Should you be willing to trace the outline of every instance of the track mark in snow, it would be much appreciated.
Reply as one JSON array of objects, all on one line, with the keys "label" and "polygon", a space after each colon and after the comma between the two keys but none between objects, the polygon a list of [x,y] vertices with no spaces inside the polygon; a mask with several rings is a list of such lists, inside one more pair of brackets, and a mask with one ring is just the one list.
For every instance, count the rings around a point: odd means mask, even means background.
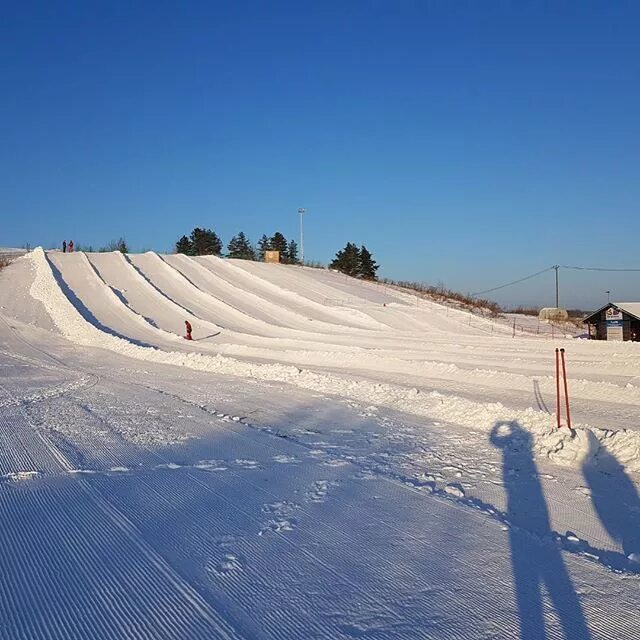
[{"label": "track mark in snow", "polygon": [[0,477],[4,480],[11,482],[20,482],[30,480],[39,477],[42,473],[39,471],[33,470],[24,471],[12,472],[5,474]]}]

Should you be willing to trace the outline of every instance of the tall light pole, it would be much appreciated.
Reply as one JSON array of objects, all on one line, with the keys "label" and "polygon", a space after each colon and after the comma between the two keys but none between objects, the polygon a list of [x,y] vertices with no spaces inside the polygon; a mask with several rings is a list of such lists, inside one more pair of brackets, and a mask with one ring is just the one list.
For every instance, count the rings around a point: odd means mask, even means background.
[{"label": "tall light pole", "polygon": [[608,299],[608,303],[610,303],[610,290],[605,291],[606,295],[607,293]]},{"label": "tall light pole", "polygon": [[306,208],[298,208],[298,212],[300,215],[300,261],[303,266],[304,264],[304,253],[303,230],[303,216],[306,212]]}]

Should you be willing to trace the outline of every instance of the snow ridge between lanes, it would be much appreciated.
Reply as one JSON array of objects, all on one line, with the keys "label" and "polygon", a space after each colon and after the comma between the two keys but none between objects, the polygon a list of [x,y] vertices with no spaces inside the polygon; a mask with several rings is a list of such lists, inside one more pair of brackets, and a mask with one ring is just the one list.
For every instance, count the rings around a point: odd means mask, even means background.
[{"label": "snow ridge between lanes", "polygon": [[309,390],[346,397],[370,404],[379,404],[412,414],[457,423],[473,429],[489,432],[497,422],[517,421],[534,436],[535,452],[563,465],[580,465],[587,459],[596,455],[601,446],[616,456],[620,463],[633,471],[640,472],[640,433],[626,430],[614,432],[580,425],[572,435],[567,429],[557,430],[552,415],[532,409],[513,410],[500,403],[478,403],[452,395],[445,395],[437,392],[421,393],[418,389],[364,380],[347,379],[340,376],[303,370],[291,365],[246,363],[225,356],[161,351],[155,348],[135,345],[124,339],[105,333],[86,321],[67,298],[56,281],[47,258],[42,248],[36,248],[29,257],[35,267],[35,278],[31,287],[31,296],[42,302],[53,321],[63,335],[77,344],[106,349],[137,359],[254,379],[288,383]]}]

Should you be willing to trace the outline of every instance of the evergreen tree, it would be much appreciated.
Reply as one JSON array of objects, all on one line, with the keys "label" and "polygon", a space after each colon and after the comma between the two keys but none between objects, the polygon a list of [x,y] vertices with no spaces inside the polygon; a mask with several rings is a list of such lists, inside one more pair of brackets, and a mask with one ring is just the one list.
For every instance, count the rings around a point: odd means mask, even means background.
[{"label": "evergreen tree", "polygon": [[364,279],[369,280],[377,280],[376,272],[379,266],[372,257],[372,254],[368,251],[364,245],[360,249],[359,257],[360,259],[360,265],[359,276]]},{"label": "evergreen tree", "polygon": [[255,260],[255,250],[243,232],[241,232],[232,238],[228,245],[228,257],[249,260]]},{"label": "evergreen tree", "polygon": [[125,239],[122,236],[117,242],[117,250],[121,252],[122,253],[128,253],[129,251],[128,246]]},{"label": "evergreen tree", "polygon": [[194,254],[197,255],[213,255],[220,256],[222,251],[222,243],[216,233],[209,229],[194,228],[190,238]]},{"label": "evergreen tree", "polygon": [[271,249],[270,239],[264,233],[257,244],[258,250],[258,258],[260,261],[264,261],[264,255],[266,251]]},{"label": "evergreen tree", "polygon": [[353,277],[360,275],[360,252],[356,244],[348,242],[344,249],[337,252],[336,256],[329,266],[330,269],[334,269]]},{"label": "evergreen tree", "polygon": [[299,264],[297,243],[293,240],[290,240],[287,247],[286,262],[288,264]]},{"label": "evergreen tree", "polygon": [[184,234],[176,243],[175,248],[175,253],[179,254],[194,255],[193,247],[190,239]]},{"label": "evergreen tree", "polygon": [[280,232],[276,232],[270,239],[271,250],[276,250],[280,252],[279,259],[280,257],[280,262],[287,262],[287,254],[288,244],[286,239],[284,235]]}]

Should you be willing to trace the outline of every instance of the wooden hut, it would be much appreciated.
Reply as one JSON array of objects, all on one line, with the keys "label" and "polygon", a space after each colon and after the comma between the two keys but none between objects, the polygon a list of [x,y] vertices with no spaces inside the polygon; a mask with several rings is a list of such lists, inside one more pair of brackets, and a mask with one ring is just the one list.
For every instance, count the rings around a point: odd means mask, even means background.
[{"label": "wooden hut", "polygon": [[622,341],[640,341],[640,302],[620,303],[611,302],[584,318],[583,322],[587,325],[590,339]]}]

